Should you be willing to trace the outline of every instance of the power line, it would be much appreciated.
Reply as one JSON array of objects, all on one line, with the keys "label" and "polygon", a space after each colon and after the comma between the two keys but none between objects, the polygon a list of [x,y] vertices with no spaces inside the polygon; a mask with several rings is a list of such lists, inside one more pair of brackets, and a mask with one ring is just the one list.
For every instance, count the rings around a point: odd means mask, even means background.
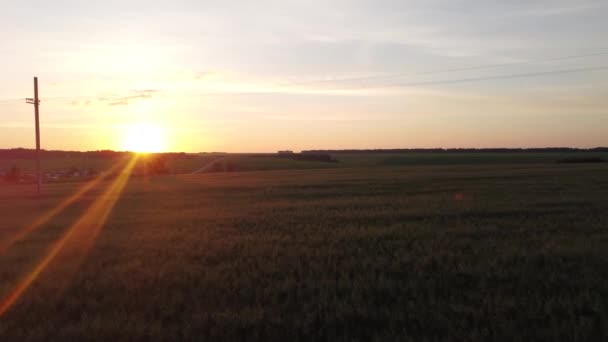
[{"label": "power line", "polygon": [[312,84],[335,83],[349,82],[366,81],[380,80],[397,78],[409,76],[429,75],[434,74],[464,71],[479,70],[515,66],[558,61],[571,59],[575,59],[589,57],[604,55],[608,55],[607,51],[585,54],[563,56],[551,58],[539,59],[508,63],[494,64],[489,64],[456,68],[441,69],[428,71],[416,72],[404,72],[387,75],[382,75],[362,77],[343,78],[333,79],[314,80],[281,84],[285,86],[290,86]]},{"label": "power line", "polygon": [[41,193],[42,175],[40,168],[40,138],[39,115],[39,107],[40,103],[38,89],[38,78],[34,76],[34,98],[26,98],[26,103],[34,105],[35,113],[35,125],[36,157],[36,163],[37,185],[37,194],[39,197]]},{"label": "power line", "polygon": [[[101,96],[83,95],[81,96],[71,96],[49,97],[41,98],[41,101],[47,102],[60,101],[66,101],[87,100],[93,100],[106,101],[117,100],[123,98],[124,96],[113,95],[111,96]],[[24,98],[16,98],[12,99],[6,99],[0,100],[0,105],[5,104],[9,104],[13,102],[20,102],[24,100]]]},{"label": "power line", "polygon": [[[347,87],[332,87],[326,89],[337,89],[370,88],[403,87],[442,84],[464,83],[500,79],[508,79],[534,77],[559,74],[575,73],[578,72],[607,70],[608,66],[594,66],[590,67],[586,67],[536,72],[498,75],[479,77],[441,80],[435,81],[425,81],[405,83],[396,83],[385,85],[353,86]],[[83,96],[55,97],[42,98],[41,100],[45,102],[50,101],[67,101],[86,100],[111,101],[124,99],[124,96],[113,95],[111,96],[101,96],[81,95]],[[0,105],[7,104],[17,101],[22,101],[23,97],[18,99],[8,99],[0,100]],[[210,95],[208,94],[196,94],[199,95]]]},{"label": "power line", "polygon": [[20,102],[24,100],[24,98],[15,98],[13,99],[6,99],[0,100],[0,104],[2,104],[14,102]]},{"label": "power line", "polygon": [[590,71],[608,70],[608,66],[596,66],[592,67],[588,67],[571,69],[566,69],[549,71],[515,74],[499,75],[483,77],[453,79],[434,81],[427,81],[407,83],[397,83],[381,86],[376,86],[373,88],[398,87],[403,87],[427,85],[444,84],[449,84],[473,82],[501,79],[507,79],[522,78],[544,76],[549,75],[573,73],[579,72]]},{"label": "power line", "polygon": [[[409,87],[431,85],[465,83],[491,80],[510,79],[534,77],[555,75],[591,71],[597,71],[608,70],[608,66],[593,66],[591,67],[583,67],[577,68],[556,70],[537,72],[514,74],[508,74],[466,78],[440,80],[434,81],[425,81],[405,83],[396,83],[381,85],[365,85],[361,86],[355,85],[340,87],[326,87],[325,90],[337,90],[360,89],[366,89],[400,87]],[[197,95],[211,95],[207,93],[194,94]]]}]

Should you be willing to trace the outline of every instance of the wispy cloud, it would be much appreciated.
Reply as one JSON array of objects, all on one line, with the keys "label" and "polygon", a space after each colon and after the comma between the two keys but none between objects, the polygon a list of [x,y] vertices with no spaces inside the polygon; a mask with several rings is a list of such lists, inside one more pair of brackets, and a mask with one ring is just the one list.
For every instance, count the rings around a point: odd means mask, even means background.
[{"label": "wispy cloud", "polygon": [[197,80],[205,79],[215,74],[215,72],[213,71],[198,71],[200,72],[195,72],[193,76],[194,79]]},{"label": "wispy cloud", "polygon": [[118,106],[129,105],[132,101],[142,99],[148,99],[160,93],[160,90],[156,89],[146,89],[142,90],[132,90],[129,95],[120,96],[104,97],[100,97],[97,99],[99,102],[106,103],[110,106]]}]

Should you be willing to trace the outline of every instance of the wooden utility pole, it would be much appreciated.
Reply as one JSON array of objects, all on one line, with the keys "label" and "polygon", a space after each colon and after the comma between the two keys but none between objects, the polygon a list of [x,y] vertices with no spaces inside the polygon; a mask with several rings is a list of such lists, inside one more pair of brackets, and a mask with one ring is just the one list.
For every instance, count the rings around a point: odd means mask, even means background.
[{"label": "wooden utility pole", "polygon": [[40,168],[40,139],[39,116],[39,106],[40,102],[38,94],[38,81],[37,77],[34,77],[34,99],[28,98],[27,97],[26,102],[30,104],[34,104],[35,112],[35,122],[36,144],[36,164],[37,186],[37,194],[40,196],[41,192],[42,174]]}]

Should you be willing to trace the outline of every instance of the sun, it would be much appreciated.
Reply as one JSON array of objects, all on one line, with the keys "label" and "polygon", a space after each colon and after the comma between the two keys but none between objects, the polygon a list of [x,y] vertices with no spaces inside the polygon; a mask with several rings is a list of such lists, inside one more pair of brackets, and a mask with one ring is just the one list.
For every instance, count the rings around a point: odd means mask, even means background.
[{"label": "sun", "polygon": [[166,149],[165,132],[160,126],[152,124],[141,123],[127,126],[125,132],[123,146],[124,150],[135,152],[143,153],[164,152]]}]

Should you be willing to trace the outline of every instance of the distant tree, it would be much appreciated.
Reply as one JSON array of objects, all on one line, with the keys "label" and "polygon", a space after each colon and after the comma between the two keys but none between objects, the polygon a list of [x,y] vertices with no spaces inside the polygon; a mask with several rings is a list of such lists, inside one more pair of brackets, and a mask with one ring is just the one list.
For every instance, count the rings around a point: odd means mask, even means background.
[{"label": "distant tree", "polygon": [[5,176],[5,179],[8,181],[12,182],[16,182],[20,179],[21,175],[21,171],[19,167],[17,165],[13,165],[9,171]]},{"label": "distant tree", "polygon": [[224,170],[224,164],[223,164],[220,162],[215,162],[211,165],[210,170],[212,172],[223,172]]},{"label": "distant tree", "polygon": [[166,157],[162,155],[155,155],[157,156],[153,156],[148,160],[147,167],[149,174],[165,174],[169,173],[169,170],[166,164]]},{"label": "distant tree", "polygon": [[73,166],[69,168],[68,173],[69,176],[74,176],[80,172],[78,168],[75,166]]}]

